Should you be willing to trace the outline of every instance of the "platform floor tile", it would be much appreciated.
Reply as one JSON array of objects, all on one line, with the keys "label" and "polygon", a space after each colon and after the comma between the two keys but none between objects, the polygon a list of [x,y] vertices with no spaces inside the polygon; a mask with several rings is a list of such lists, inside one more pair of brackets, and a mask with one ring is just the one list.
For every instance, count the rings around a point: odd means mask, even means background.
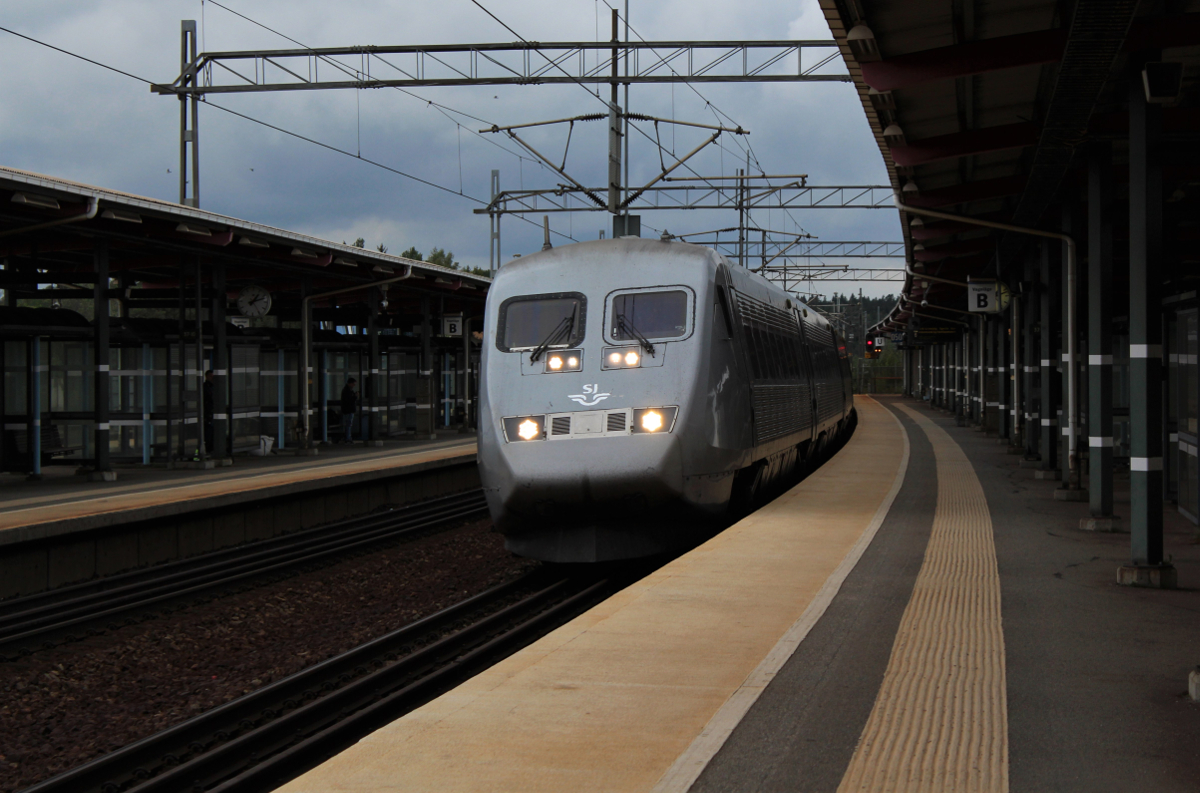
[{"label": "platform floor tile", "polygon": [[703,735],[722,730],[720,715],[761,689],[813,617],[813,602],[831,595],[828,585],[879,518],[903,473],[906,446],[903,428],[887,410],[870,399],[858,400],[859,426],[851,441],[829,463],[768,506],[472,680],[375,733],[329,761],[279,789],[284,793],[343,791],[644,791],[653,789]]}]

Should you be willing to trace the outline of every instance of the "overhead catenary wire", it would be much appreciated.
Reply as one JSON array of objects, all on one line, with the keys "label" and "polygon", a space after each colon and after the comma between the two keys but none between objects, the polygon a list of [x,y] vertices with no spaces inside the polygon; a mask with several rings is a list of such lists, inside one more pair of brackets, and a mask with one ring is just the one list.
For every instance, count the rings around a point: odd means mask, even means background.
[{"label": "overhead catenary wire", "polygon": [[[609,104],[576,77],[572,75],[556,60],[551,58],[538,48],[537,53],[551,66],[559,71],[584,90],[590,96],[601,102],[607,109]],[[531,42],[502,20],[477,0],[470,1],[524,44],[531,44]],[[633,124],[629,125],[653,144],[655,142],[653,137]],[[704,178],[688,164],[683,162],[682,167],[699,178]],[[717,190],[717,186],[705,181],[711,187]]]},{"label": "overhead catenary wire", "polygon": [[[437,111],[454,123],[459,123],[448,115],[452,113],[490,126],[492,122],[444,104],[430,100],[400,86],[390,86],[399,92],[424,103]],[[284,33],[227,6],[216,0],[205,0],[242,19],[306,50],[313,51],[312,47]],[[361,77],[359,71],[329,56],[313,53],[315,57],[347,75],[357,79]],[[519,159],[527,159],[519,153],[511,150],[496,141],[469,130],[476,137]],[[376,53],[372,53],[367,57],[371,57],[398,71],[403,71]]]},{"label": "overhead catenary wire", "polygon": [[[467,194],[361,156],[351,152],[282,127],[202,99],[206,105],[243,119],[317,146],[352,158],[402,177],[471,201],[485,206],[488,202]],[[0,30],[28,41],[148,85],[156,85],[153,81],[137,75],[7,28],[0,25]],[[537,222],[518,215],[518,219],[536,227],[542,227]],[[579,241],[567,235],[552,229],[550,233],[574,241]]]}]

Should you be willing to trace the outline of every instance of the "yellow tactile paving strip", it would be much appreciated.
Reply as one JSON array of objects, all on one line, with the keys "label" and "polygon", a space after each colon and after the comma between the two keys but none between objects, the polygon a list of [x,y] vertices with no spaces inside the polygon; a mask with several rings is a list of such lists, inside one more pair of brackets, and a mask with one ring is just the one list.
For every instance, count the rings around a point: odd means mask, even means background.
[{"label": "yellow tactile paving strip", "polygon": [[936,458],[938,497],[929,545],[909,603],[903,615],[881,687],[839,791],[1008,791],[1008,761],[1005,660],[999,580],[990,513],[981,485],[965,454],[949,434],[915,410],[899,405],[930,438]]},{"label": "yellow tactile paving strip", "polygon": [[818,472],[762,510],[453,691],[380,730],[318,768],[282,787],[280,793],[325,793],[337,791],[649,791],[805,612],[875,517],[899,471],[904,446],[902,429],[883,407],[868,399],[858,400],[859,428],[849,444]]},{"label": "yellow tactile paving strip", "polygon": [[198,481],[124,485],[107,485],[102,495],[66,498],[60,501],[47,503],[43,496],[8,500],[0,514],[0,531],[31,525],[173,503],[184,502],[304,482],[407,466],[475,453],[474,440],[407,450],[368,454],[333,462],[317,461],[311,458],[254,473],[236,472],[226,469],[197,474]]}]

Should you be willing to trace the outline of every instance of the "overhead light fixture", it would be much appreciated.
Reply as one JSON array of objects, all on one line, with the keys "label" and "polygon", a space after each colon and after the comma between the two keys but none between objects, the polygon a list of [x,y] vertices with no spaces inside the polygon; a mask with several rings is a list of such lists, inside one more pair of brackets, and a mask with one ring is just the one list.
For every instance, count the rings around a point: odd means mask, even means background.
[{"label": "overhead light fixture", "polygon": [[205,227],[193,224],[185,223],[179,223],[176,227],[177,232],[199,236],[209,237],[213,236],[211,230]]},{"label": "overhead light fixture", "polygon": [[143,222],[141,216],[135,213],[116,209],[107,209],[101,215],[102,218],[107,219],[140,224]]},{"label": "overhead light fixture", "polygon": [[919,192],[919,188],[916,184],[914,180],[909,179],[902,188],[902,192],[910,194]]},{"label": "overhead light fixture", "polygon": [[890,110],[895,110],[895,100],[892,91],[880,91],[874,88],[870,88],[868,94],[870,99],[875,107],[879,109]]},{"label": "overhead light fixture", "polygon": [[925,225],[925,224],[922,218],[918,216],[915,216],[910,219],[909,224],[912,227],[916,227]]},{"label": "overhead light fixture", "polygon": [[312,252],[306,251],[298,247],[294,247],[291,252],[291,256],[299,258],[311,259],[315,259],[319,258],[317,254]]},{"label": "overhead light fixture", "polygon": [[252,248],[265,249],[269,248],[270,246],[268,242],[249,236],[243,235],[239,237],[238,245],[244,246]]},{"label": "overhead light fixture", "polygon": [[61,208],[59,201],[52,197],[25,193],[16,193],[12,198],[13,203],[28,205],[40,208],[57,210]]},{"label": "overhead light fixture", "polygon": [[873,31],[865,24],[860,23],[854,26],[847,34],[847,41],[859,61],[876,61],[880,59],[877,42]]},{"label": "overhead light fixture", "polygon": [[376,265],[372,268],[372,272],[388,275],[394,274],[395,270],[391,267],[380,265]]},{"label": "overhead light fixture", "polygon": [[901,127],[897,123],[892,123],[883,130],[883,136],[890,145],[903,144],[905,140],[905,135]]},{"label": "overhead light fixture", "polygon": [[1181,91],[1183,76],[1183,64],[1179,62],[1147,62],[1142,71],[1142,80],[1145,97],[1147,102],[1153,104],[1167,104],[1178,98]]}]

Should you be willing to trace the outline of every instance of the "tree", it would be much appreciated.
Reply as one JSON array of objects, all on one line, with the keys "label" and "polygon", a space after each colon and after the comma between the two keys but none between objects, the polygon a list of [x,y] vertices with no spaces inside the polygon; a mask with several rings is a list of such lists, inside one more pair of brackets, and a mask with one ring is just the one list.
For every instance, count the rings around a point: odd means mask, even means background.
[{"label": "tree", "polygon": [[437,247],[434,247],[431,251],[427,260],[429,263],[453,269],[459,269],[459,264],[453,260],[453,253]]},{"label": "tree", "polygon": [[353,244],[352,242],[353,247],[357,247],[361,249],[365,247],[365,241],[363,237],[358,237]]},{"label": "tree", "polygon": [[387,246],[382,243],[381,243],[377,246],[377,250],[382,253],[387,253],[388,249]]},{"label": "tree", "polygon": [[404,258],[416,261],[424,261],[423,254],[414,247],[416,246],[411,246],[399,255]]}]

